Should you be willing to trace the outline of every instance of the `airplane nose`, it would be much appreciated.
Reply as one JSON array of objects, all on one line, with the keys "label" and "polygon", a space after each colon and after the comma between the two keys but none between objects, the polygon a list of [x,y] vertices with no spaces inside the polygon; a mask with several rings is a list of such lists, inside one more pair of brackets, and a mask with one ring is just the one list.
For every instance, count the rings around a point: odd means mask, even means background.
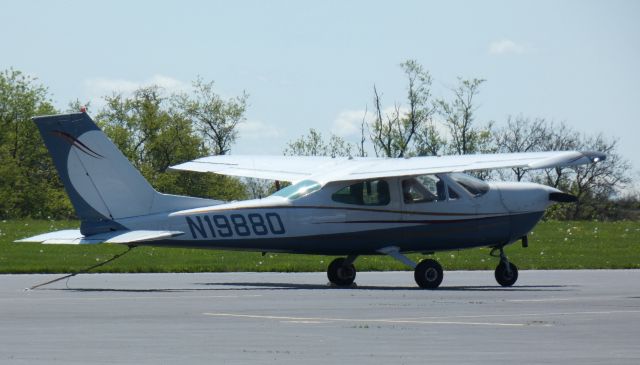
[{"label": "airplane nose", "polygon": [[504,182],[502,183],[496,183],[492,184],[499,192],[502,204],[511,212],[520,212],[543,211],[551,204],[555,202],[570,202],[574,198],[572,195],[564,193],[557,189],[540,184],[523,182],[516,183],[512,182]]}]

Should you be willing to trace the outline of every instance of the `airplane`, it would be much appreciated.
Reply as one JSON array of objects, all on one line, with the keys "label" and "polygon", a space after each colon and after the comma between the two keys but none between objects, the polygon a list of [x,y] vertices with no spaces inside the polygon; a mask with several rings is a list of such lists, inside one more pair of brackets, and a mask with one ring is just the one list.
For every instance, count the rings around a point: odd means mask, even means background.
[{"label": "airplane", "polygon": [[431,253],[480,247],[492,247],[491,255],[499,258],[494,277],[501,286],[511,287],[518,278],[518,269],[504,254],[504,247],[518,241],[527,246],[527,236],[551,204],[576,201],[576,197],[551,187],[529,182],[486,182],[465,173],[482,170],[511,168],[540,169],[596,163],[607,158],[603,153],[567,151],[397,158],[337,158],[314,156],[263,156],[225,155],[205,157],[173,166],[173,170],[192,171],[290,182],[291,184],[265,198],[231,202],[159,193],[152,187],[85,112],[33,117],[77,215],[81,221],[79,229],[46,233],[16,241],[50,244],[79,244],[116,243],[131,247],[148,246],[332,255],[339,256],[328,265],[328,280],[337,287],[350,287],[356,278],[355,260],[362,255],[388,255],[414,269],[414,279],[420,288],[437,289],[443,280],[443,268],[436,260],[427,258],[417,263],[407,257],[405,253]]}]

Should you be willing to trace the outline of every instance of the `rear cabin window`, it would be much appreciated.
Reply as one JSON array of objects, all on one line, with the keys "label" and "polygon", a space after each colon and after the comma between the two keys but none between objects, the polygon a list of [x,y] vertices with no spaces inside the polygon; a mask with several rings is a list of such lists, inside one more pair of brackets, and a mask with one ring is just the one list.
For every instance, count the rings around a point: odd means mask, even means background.
[{"label": "rear cabin window", "polygon": [[336,202],[355,205],[376,206],[380,206],[389,204],[390,200],[389,186],[387,182],[383,180],[371,180],[369,181],[363,181],[345,187],[339,190],[332,195],[332,200]]}]

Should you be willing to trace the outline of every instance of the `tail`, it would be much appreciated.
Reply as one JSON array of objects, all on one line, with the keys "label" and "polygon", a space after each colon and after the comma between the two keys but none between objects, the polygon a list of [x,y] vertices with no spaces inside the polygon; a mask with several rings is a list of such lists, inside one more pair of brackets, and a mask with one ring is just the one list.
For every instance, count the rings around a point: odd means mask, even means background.
[{"label": "tail", "polygon": [[219,201],[162,194],[158,193],[107,137],[86,113],[74,113],[33,118],[50,153],[63,184],[74,208],[81,221],[81,232],[85,235],[124,229],[117,221],[121,219],[157,213],[219,204]]}]

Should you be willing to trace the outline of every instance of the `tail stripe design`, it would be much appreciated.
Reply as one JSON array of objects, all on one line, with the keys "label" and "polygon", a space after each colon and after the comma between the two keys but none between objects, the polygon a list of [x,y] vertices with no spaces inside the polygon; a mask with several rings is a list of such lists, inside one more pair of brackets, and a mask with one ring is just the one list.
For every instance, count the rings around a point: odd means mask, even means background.
[{"label": "tail stripe design", "polygon": [[58,130],[54,130],[50,133],[61,138],[67,142],[71,145],[76,147],[81,151],[90,156],[96,158],[104,158],[104,157],[87,146],[82,142],[67,133]]}]

